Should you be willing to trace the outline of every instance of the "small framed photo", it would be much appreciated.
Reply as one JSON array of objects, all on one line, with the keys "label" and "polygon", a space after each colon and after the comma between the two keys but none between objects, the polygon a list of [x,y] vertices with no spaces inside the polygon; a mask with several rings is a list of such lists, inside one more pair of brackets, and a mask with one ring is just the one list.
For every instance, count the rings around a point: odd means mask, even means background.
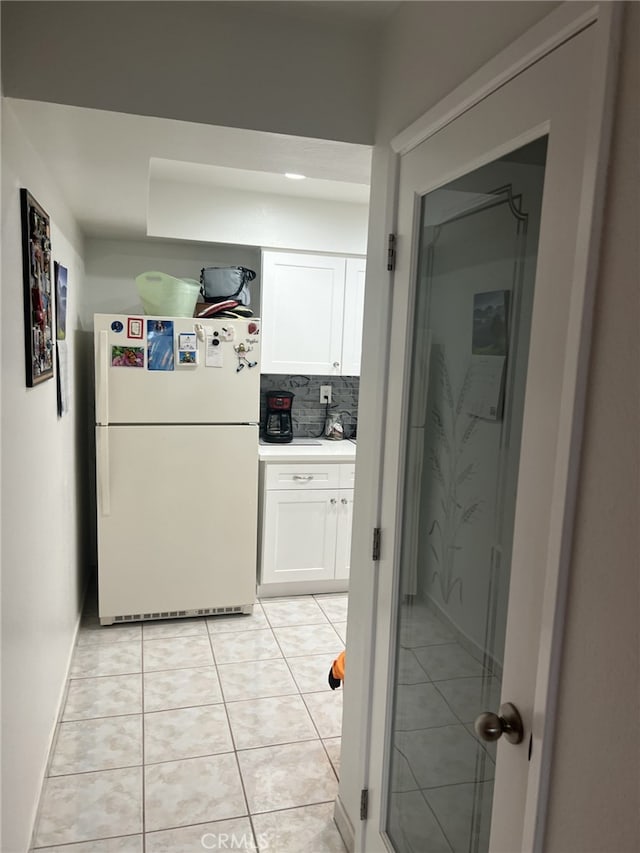
[{"label": "small framed photo", "polygon": [[143,339],[143,320],[139,318],[128,318],[127,333],[127,337],[133,339]]}]

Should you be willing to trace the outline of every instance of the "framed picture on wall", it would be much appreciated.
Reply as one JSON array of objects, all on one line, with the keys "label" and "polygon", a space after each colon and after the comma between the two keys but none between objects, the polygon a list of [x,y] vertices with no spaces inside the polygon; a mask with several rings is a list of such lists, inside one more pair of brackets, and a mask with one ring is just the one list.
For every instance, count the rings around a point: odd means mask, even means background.
[{"label": "framed picture on wall", "polygon": [[53,327],[54,299],[51,253],[50,222],[49,216],[25,188],[20,189],[22,228],[25,341],[26,383],[29,388],[54,377],[55,331]]},{"label": "framed picture on wall", "polygon": [[54,262],[55,280],[56,327],[56,340],[66,340],[66,318],[68,270],[58,262]]}]

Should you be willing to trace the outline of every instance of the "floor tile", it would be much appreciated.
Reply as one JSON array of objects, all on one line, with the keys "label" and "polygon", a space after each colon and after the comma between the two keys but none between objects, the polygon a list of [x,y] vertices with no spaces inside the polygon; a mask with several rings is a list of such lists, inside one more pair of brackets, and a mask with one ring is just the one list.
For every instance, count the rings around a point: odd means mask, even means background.
[{"label": "floor tile", "polygon": [[182,619],[161,620],[145,622],[142,629],[144,639],[162,639],[176,637],[201,636],[207,636],[207,630],[206,620],[201,617],[192,617],[194,618]]},{"label": "floor tile", "polygon": [[207,850],[214,851],[249,851],[255,853],[256,849],[252,828],[249,818],[236,818],[229,820],[198,824],[177,829],[154,832],[145,834],[145,845],[146,853],[203,853]]},{"label": "floor tile", "polygon": [[228,616],[215,616],[207,619],[207,626],[210,634],[232,633],[264,629],[268,628],[269,626],[261,606],[259,603],[254,606],[254,611],[252,615],[239,614],[235,614]]},{"label": "floor tile", "polygon": [[395,744],[391,752],[390,791],[397,793],[402,792],[419,790],[420,787],[412,771],[407,758],[399,748]]},{"label": "floor tile", "polygon": [[417,605],[400,608],[400,643],[406,648],[413,648],[435,644],[454,642],[456,638],[452,630],[441,622],[433,611]]},{"label": "floor tile", "polygon": [[493,676],[488,678],[461,678],[435,682],[434,685],[443,696],[448,704],[461,721],[465,723],[473,723],[478,715],[485,710],[494,711],[500,706],[501,681]]},{"label": "floor tile", "polygon": [[237,752],[251,814],[289,808],[334,800],[337,793],[337,780],[320,740],[254,749]]},{"label": "floor tile", "polygon": [[40,815],[34,839],[34,847],[60,844],[141,833],[142,829],[142,768],[137,767],[57,777],[45,780],[40,808]]},{"label": "floor tile", "polygon": [[196,667],[213,665],[213,657],[209,637],[187,637],[183,638],[171,638],[160,640],[144,640],[144,672],[176,669],[186,667]]},{"label": "floor tile", "polygon": [[120,716],[60,723],[49,772],[49,776],[55,776],[142,765],[142,715]]},{"label": "floor tile", "polygon": [[69,674],[69,678],[90,677],[125,674],[139,672],[141,671],[142,652],[142,644],[138,642],[119,642],[113,643],[83,646],[75,649]]},{"label": "floor tile", "polygon": [[34,848],[34,850],[43,851],[43,853],[143,853],[143,835],[131,835],[123,837],[74,843],[69,845],[41,848]]},{"label": "floor tile", "polygon": [[128,674],[124,675],[76,679],[70,681],[62,719],[66,721],[120,715],[142,713],[142,678],[140,674]]},{"label": "floor tile", "polygon": [[422,789],[473,782],[493,778],[494,766],[492,761],[462,725],[456,725],[401,733],[397,733],[396,740],[398,747],[407,758],[414,776]]},{"label": "floor tile", "polygon": [[331,622],[347,622],[348,600],[348,594],[339,594],[337,595],[323,595],[315,596],[317,602]]},{"label": "floor tile", "polygon": [[145,768],[145,824],[147,832],[244,816],[247,811],[236,760],[232,753],[151,765]]},{"label": "floor tile", "polygon": [[433,684],[429,683],[419,683],[417,684],[400,684],[397,689],[395,722],[397,730],[406,730],[423,729],[435,726],[442,726],[459,722],[459,720]]},{"label": "floor tile", "polygon": [[333,819],[334,803],[322,803],[293,809],[256,815],[253,819],[256,834],[261,850],[270,850],[279,853],[345,853],[346,849]]},{"label": "floor tile", "polygon": [[418,648],[414,649],[415,656],[432,681],[469,676],[482,676],[486,672],[484,666],[457,643],[449,643]]},{"label": "floor tile", "polygon": [[343,649],[344,645],[342,641],[330,624],[320,624],[311,626],[299,626],[275,628],[273,630],[285,657],[296,657],[317,654],[327,654],[330,664],[333,657]]},{"label": "floor tile", "polygon": [[146,764],[190,758],[233,751],[233,746],[225,709],[223,705],[205,706],[153,712],[144,715],[144,743]]},{"label": "floor tile", "polygon": [[144,711],[148,712],[203,705],[215,704],[222,702],[222,695],[215,667],[210,666],[151,672],[145,672],[143,677],[144,689]]},{"label": "floor tile", "polygon": [[332,623],[334,628],[344,643],[346,643],[347,622],[338,621]]},{"label": "floor tile", "polygon": [[300,596],[295,598],[283,599],[272,599],[263,601],[263,609],[269,622],[272,627],[278,627],[300,625],[322,624],[328,622],[327,618],[312,596]]},{"label": "floor tile", "polygon": [[455,851],[480,850],[488,850],[493,794],[493,781],[483,783],[459,785],[430,789],[423,793],[451,845]]},{"label": "floor tile", "polygon": [[281,658],[269,660],[253,661],[218,665],[218,672],[224,695],[226,702],[248,699],[263,698],[281,695],[296,694],[298,690],[286,662]]},{"label": "floor tile", "polygon": [[419,662],[413,650],[400,647],[398,650],[398,659],[397,682],[400,684],[409,684],[424,683],[431,680]]},{"label": "floor tile", "polygon": [[323,743],[328,754],[337,776],[339,779],[340,773],[341,745],[341,737],[336,737],[334,738],[323,739]]},{"label": "floor tile", "polygon": [[213,646],[216,663],[220,664],[270,659],[283,657],[270,628],[265,630],[255,630],[232,634],[211,634],[211,641]]},{"label": "floor tile", "polygon": [[95,621],[80,626],[77,638],[77,647],[83,647],[89,645],[98,645],[115,643],[120,642],[132,642],[139,641],[142,636],[142,629],[140,624],[134,624],[102,626],[96,618]]},{"label": "floor tile", "polygon": [[328,690],[324,693],[317,693],[305,694],[303,698],[321,738],[340,737],[342,730],[342,717],[343,697],[342,688],[334,691]]},{"label": "floor tile", "polygon": [[316,730],[302,698],[297,695],[229,702],[227,708],[236,750],[308,740],[317,738]]},{"label": "floor tile", "polygon": [[287,659],[288,665],[299,688],[302,693],[323,692],[329,690],[328,677],[329,670],[336,655],[326,654],[297,657]]},{"label": "floor tile", "polygon": [[452,853],[452,849],[443,833],[426,801],[418,790],[408,792],[394,793],[390,794],[390,806],[388,822],[388,830],[394,848],[400,851],[429,851],[429,853]]}]

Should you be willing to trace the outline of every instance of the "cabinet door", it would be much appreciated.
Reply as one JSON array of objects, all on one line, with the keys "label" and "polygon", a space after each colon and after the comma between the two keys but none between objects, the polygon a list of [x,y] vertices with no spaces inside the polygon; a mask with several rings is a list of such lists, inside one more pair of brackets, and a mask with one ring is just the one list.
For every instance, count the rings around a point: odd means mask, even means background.
[{"label": "cabinet door", "polygon": [[265,505],[263,518],[262,583],[282,583],[297,581],[333,579],[336,545],[336,522],[339,504],[337,490],[324,489],[307,491],[289,490],[274,490],[265,492]]},{"label": "cabinet door", "polygon": [[340,375],[342,354],[342,321],[344,297],[345,258],[273,252],[264,252],[262,275],[262,373],[274,373],[316,375]]},{"label": "cabinet door", "polygon": [[348,579],[350,572],[350,557],[352,532],[353,502],[354,490],[339,490],[338,495],[337,532],[334,579]]},{"label": "cabinet door", "polygon": [[342,350],[342,375],[349,375],[360,376],[360,371],[363,321],[366,259],[362,258],[347,258],[346,265]]}]

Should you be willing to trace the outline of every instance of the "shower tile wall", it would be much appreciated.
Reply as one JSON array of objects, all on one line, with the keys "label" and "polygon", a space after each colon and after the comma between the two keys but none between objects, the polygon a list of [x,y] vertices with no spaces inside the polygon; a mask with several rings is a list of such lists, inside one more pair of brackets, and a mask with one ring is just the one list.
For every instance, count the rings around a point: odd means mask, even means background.
[{"label": "shower tile wall", "polygon": [[261,429],[264,423],[266,406],[266,393],[276,390],[288,391],[294,394],[292,414],[294,437],[317,437],[322,434],[326,415],[326,406],[320,402],[320,385],[332,385],[332,403],[328,411],[333,414],[341,413],[345,431],[345,437],[349,438],[355,435],[357,424],[359,377],[355,376],[340,377],[336,376],[312,376],[269,374],[262,374],[261,379],[261,395],[260,399]]}]

